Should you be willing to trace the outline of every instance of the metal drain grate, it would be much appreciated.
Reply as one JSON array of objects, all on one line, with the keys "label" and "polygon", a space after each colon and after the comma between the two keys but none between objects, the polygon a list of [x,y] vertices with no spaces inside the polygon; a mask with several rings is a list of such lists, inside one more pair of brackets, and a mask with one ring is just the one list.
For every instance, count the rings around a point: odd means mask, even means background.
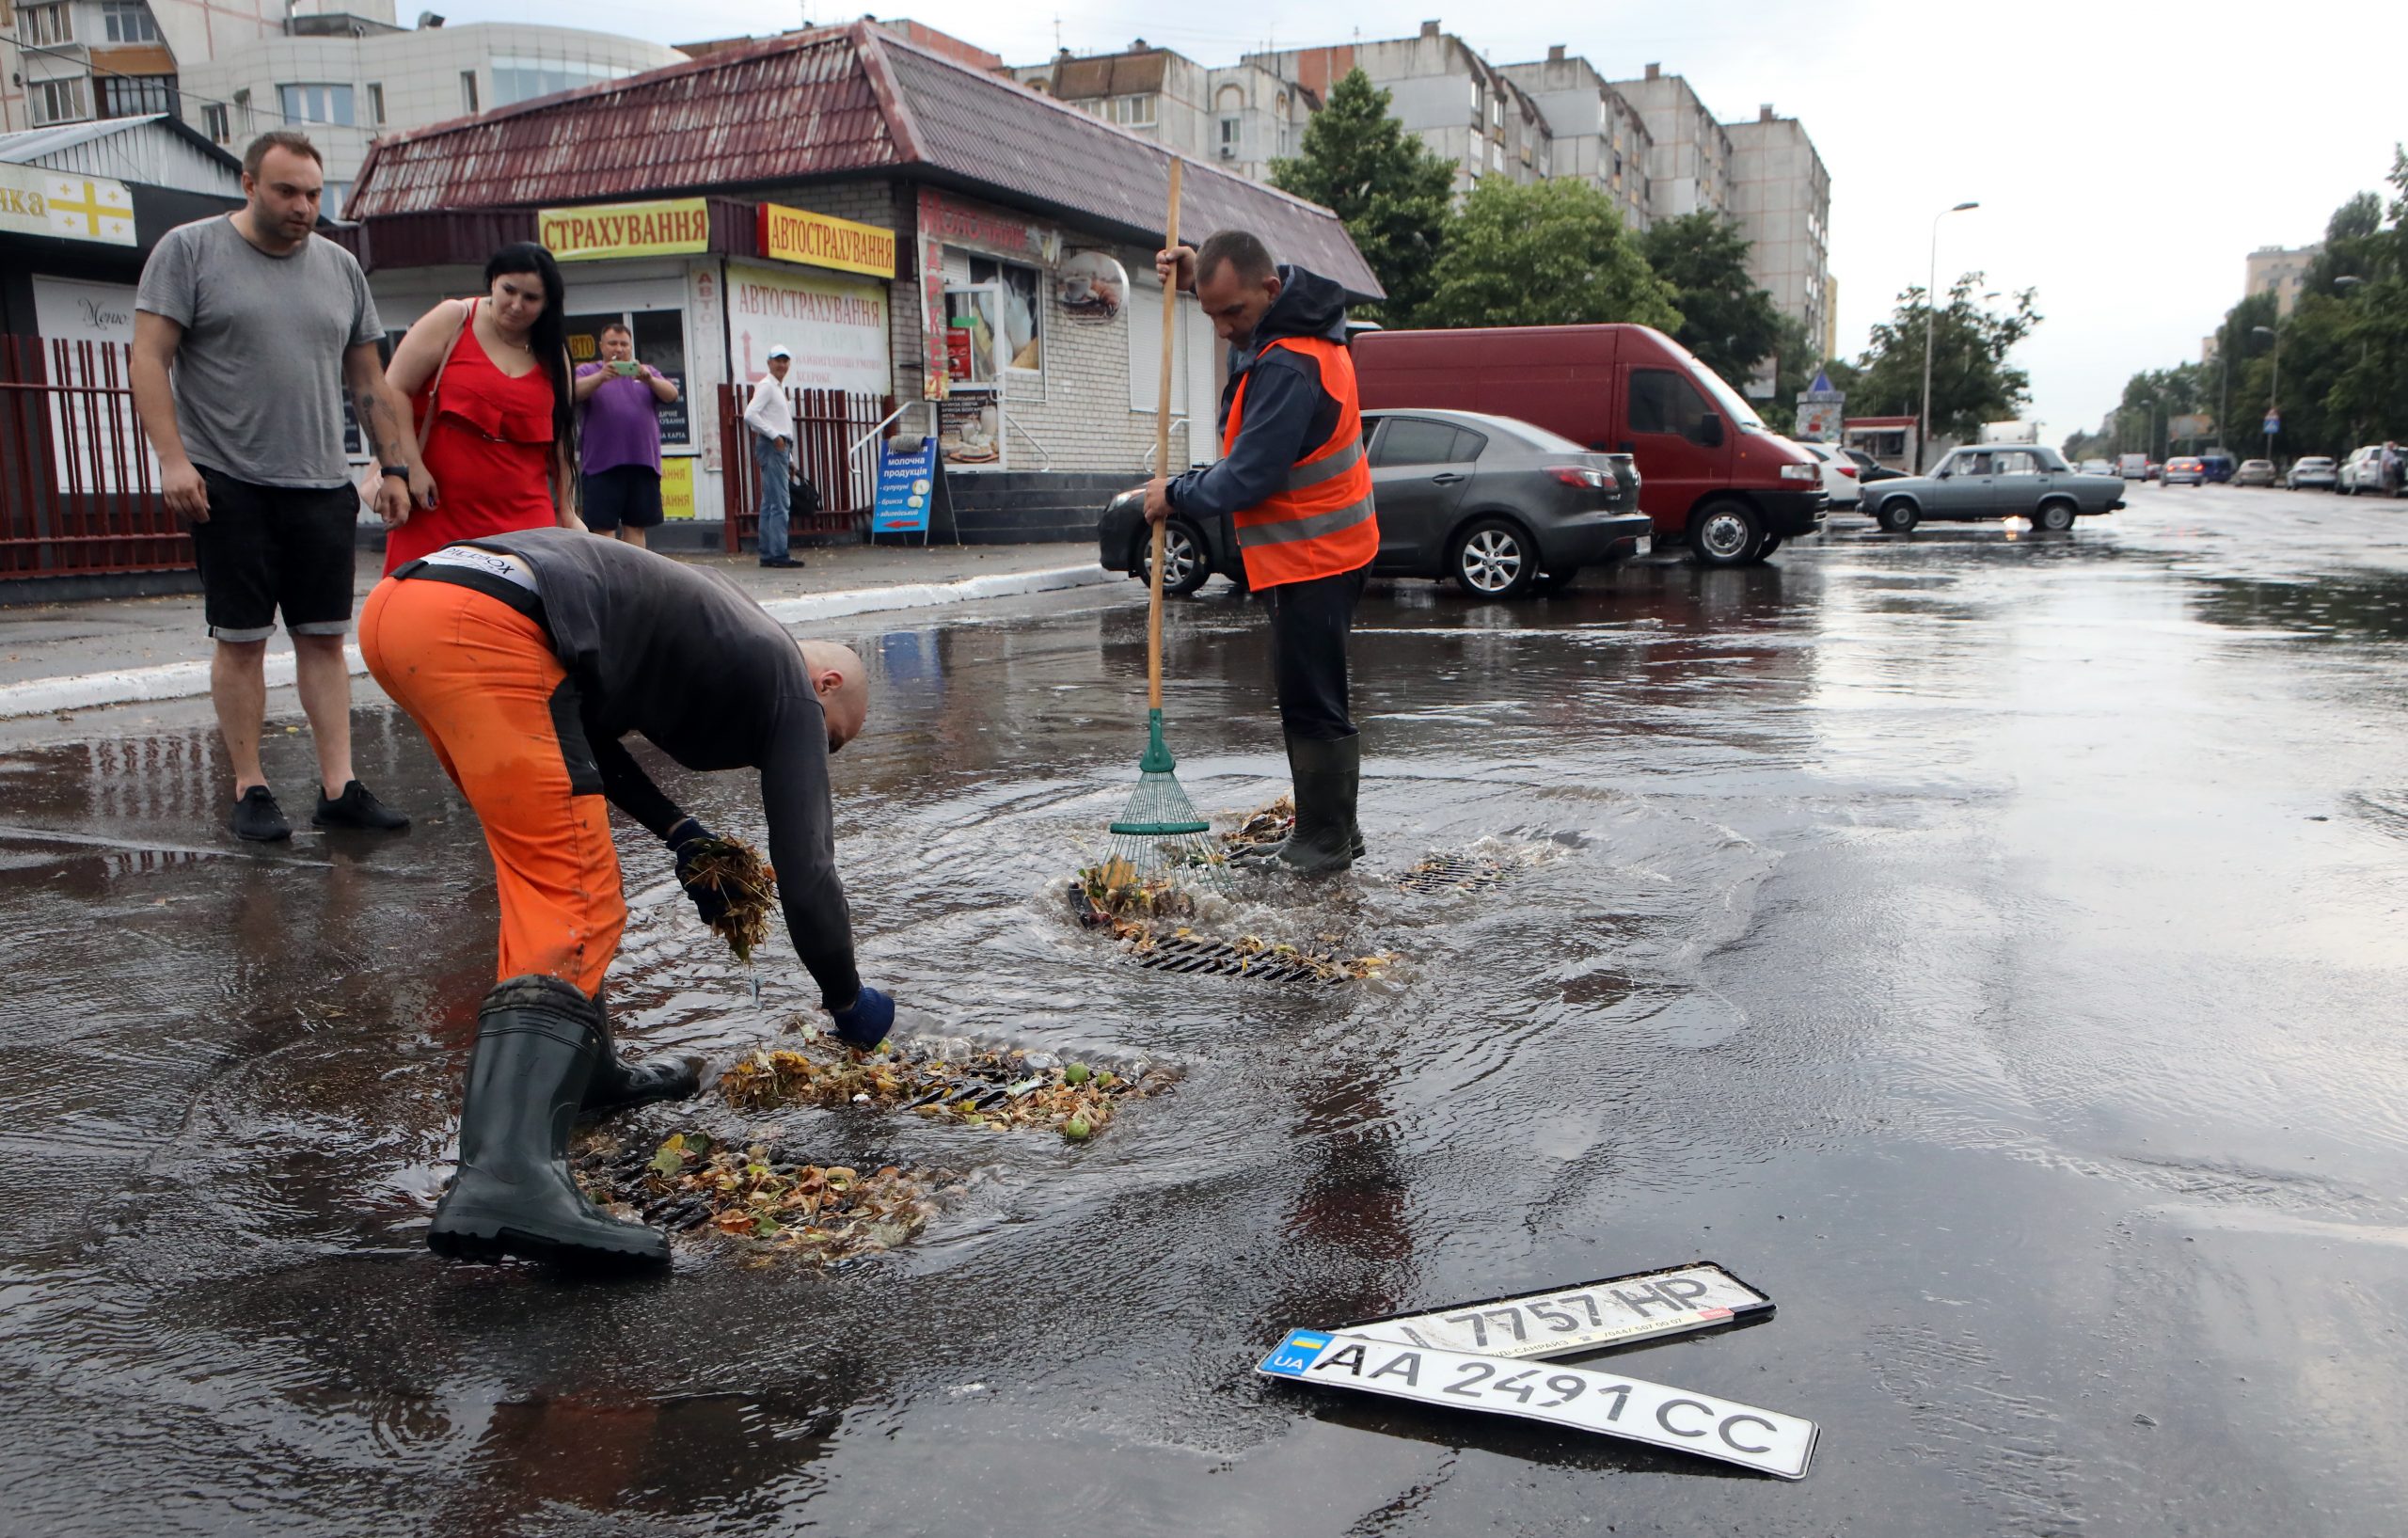
[{"label": "metal drain grate", "polygon": [[1228,942],[1186,936],[1157,940],[1149,945],[1130,948],[1126,953],[1140,966],[1184,975],[1244,976],[1276,982],[1334,983],[1343,978],[1270,950],[1243,951]]},{"label": "metal drain grate", "polygon": [[1490,891],[1502,885],[1509,875],[1508,868],[1495,862],[1459,855],[1436,855],[1425,860],[1401,876],[1396,883],[1403,890],[1416,893],[1471,892]]}]

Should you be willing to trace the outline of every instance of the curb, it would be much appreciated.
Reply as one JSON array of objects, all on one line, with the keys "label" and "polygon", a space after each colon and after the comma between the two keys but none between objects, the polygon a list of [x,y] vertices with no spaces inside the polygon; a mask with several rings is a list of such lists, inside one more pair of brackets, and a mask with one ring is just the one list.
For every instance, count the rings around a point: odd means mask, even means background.
[{"label": "curb", "polygon": [[[1091,564],[976,577],[943,583],[904,583],[886,587],[843,590],[763,603],[763,610],[783,625],[1069,589],[1121,580],[1124,575]],[[187,698],[209,693],[211,663],[204,660],[36,680],[0,687],[0,720],[130,703]],[[294,656],[290,650],[269,653],[264,659],[265,685],[271,689],[290,686],[294,680]],[[350,673],[362,674],[366,666],[356,644],[349,644],[344,652]]]}]

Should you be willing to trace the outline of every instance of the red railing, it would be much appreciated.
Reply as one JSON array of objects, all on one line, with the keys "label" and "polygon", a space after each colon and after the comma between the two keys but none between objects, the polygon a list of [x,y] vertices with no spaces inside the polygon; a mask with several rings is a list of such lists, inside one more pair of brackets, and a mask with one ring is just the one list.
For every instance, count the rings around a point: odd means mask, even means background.
[{"label": "red railing", "polygon": [[159,469],[136,420],[126,367],[131,349],[123,344],[15,336],[0,336],[0,579],[191,569],[195,563],[189,531],[164,506]]},{"label": "red railing", "polygon": [[[796,540],[856,533],[866,528],[875,499],[875,457],[871,446],[852,454],[851,446],[875,429],[894,409],[893,399],[867,394],[809,389],[788,391],[795,413],[800,468],[821,494],[822,509],[815,517],[793,516],[789,535]],[[726,553],[738,553],[745,540],[757,537],[760,483],[752,436],[742,419],[751,386],[721,385],[719,398],[726,514],[723,541]]]}]

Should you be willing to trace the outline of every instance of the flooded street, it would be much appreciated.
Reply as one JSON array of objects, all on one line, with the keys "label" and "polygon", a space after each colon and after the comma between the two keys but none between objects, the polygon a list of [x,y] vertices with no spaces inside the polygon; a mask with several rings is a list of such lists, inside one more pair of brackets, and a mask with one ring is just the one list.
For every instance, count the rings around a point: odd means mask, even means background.
[{"label": "flooded street", "polygon": [[[1754,570],[1652,563],[1512,606],[1417,583],[1371,590],[1354,648],[1370,860],[1328,886],[1249,877],[1237,921],[1256,933],[1397,956],[1382,981],[1309,987],[1146,971],[1072,922],[1064,884],[1103,848],[1143,746],[1144,603],[1133,583],[832,624],[872,665],[870,730],[836,761],[840,848],[868,980],[905,1007],[897,1028],[1175,1071],[1085,1146],[848,1107],[737,1118],[716,1098],[634,1113],[630,1140],[709,1122],[832,1163],[958,1170],[960,1187],[918,1240],[834,1271],[756,1263],[688,1235],[667,1274],[602,1284],[438,1261],[421,1238],[449,1163],[467,1046],[493,964],[496,901],[479,831],[409,722],[363,690],[360,774],[420,825],[389,842],[312,833],[260,853],[221,831],[226,774],[203,701],[13,725],[0,756],[1,1527],[10,1533],[1636,1533],[2385,1534],[2408,1498],[2408,503],[2152,484],[2068,536],[1974,525],[1885,537],[1854,516]],[[1802,1484],[1533,1424],[1266,1382],[1251,1367],[1286,1332],[1704,1259],[1774,1297],[1769,1322],[1589,1359],[1592,1364],[1814,1419],[1822,1441]],[[623,1047],[707,1055],[706,1082],[816,1000],[781,929],[761,962],[761,1001],[673,883],[666,851],[619,819],[633,916],[611,991]],[[1259,613],[1218,586],[1170,611],[1168,728],[1185,788],[1221,823],[1285,789]],[[753,786],[665,770],[663,784],[714,827],[761,836]],[[1448,851],[1486,851],[1515,867],[1492,892],[1408,892],[1396,878]],[[293,805],[309,753],[288,694],[271,723],[269,769]]]}]

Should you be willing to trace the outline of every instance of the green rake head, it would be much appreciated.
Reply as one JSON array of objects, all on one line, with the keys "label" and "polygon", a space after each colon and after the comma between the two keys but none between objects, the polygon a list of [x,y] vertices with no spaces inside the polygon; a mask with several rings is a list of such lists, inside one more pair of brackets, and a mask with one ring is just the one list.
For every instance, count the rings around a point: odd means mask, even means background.
[{"label": "green rake head", "polygon": [[1192,871],[1208,880],[1218,881],[1224,873],[1225,857],[1211,834],[1211,823],[1197,813],[1177,780],[1174,760],[1164,740],[1161,710],[1149,711],[1148,745],[1140,761],[1141,779],[1120,817],[1108,827],[1114,839],[1112,857],[1143,873],[1164,869]]}]

